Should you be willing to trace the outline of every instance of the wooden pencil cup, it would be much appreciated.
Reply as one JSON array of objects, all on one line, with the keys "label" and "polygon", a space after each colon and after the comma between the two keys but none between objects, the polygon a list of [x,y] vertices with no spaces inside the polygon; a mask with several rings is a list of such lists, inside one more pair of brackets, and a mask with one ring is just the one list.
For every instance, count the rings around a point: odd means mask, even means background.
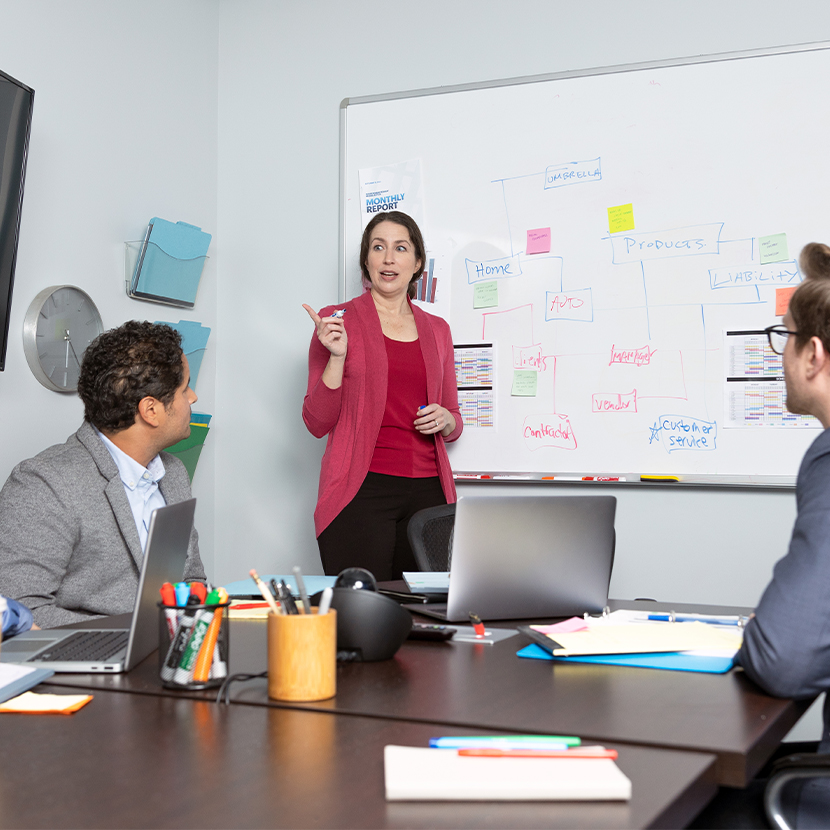
[{"label": "wooden pencil cup", "polygon": [[336,653],[337,635],[336,612],[333,608],[326,615],[318,616],[316,606],[310,615],[300,614],[295,615],[269,613],[268,618],[268,694],[270,698],[285,701],[317,701],[333,697],[336,692]]}]

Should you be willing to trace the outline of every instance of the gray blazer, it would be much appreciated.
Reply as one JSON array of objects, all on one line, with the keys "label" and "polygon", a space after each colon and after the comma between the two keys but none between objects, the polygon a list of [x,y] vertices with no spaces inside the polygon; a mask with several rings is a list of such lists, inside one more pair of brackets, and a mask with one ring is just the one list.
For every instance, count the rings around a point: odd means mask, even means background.
[{"label": "gray blazer", "polygon": [[[16,466],[0,492],[0,592],[32,608],[37,625],[48,628],[98,616],[132,612],[143,555],[135,521],[115,462],[92,426],[86,422],[63,444],[55,445]],[[186,467],[175,456],[162,452],[166,472],[158,486],[168,505],[192,498]],[[184,579],[205,579],[205,574],[198,550],[198,537],[194,528],[190,541]]]}]

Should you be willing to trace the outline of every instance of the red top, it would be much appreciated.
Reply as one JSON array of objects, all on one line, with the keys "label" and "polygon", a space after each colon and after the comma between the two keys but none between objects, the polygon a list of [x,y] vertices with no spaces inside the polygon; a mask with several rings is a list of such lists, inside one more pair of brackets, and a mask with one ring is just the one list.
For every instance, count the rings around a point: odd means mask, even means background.
[{"label": "red top", "polygon": [[[303,407],[303,419],[311,434],[317,437],[327,436],[327,445],[322,461],[318,502],[315,512],[315,529],[318,536],[354,497],[364,480],[369,467],[385,410],[387,394],[387,356],[381,326],[370,291],[353,300],[323,309],[320,315],[327,316],[336,308],[346,308],[344,320],[348,334],[348,349],[342,386],[334,390],[325,387],[321,377],[331,355],[313,333],[309,353],[309,381]],[[463,425],[458,405],[452,337],[447,322],[412,305],[426,373],[427,399],[415,404],[437,403],[448,409],[456,419],[456,429],[445,439],[438,432],[433,436],[438,473],[444,494],[449,504],[456,501],[454,481],[445,445],[461,436]]]},{"label": "red top", "polygon": [[413,478],[437,477],[438,473],[435,455],[435,442],[431,435],[424,435],[416,430],[414,424],[418,408],[427,404],[426,369],[418,340],[407,342],[390,339],[384,335],[388,364],[387,393],[385,411],[369,468],[370,472]]}]

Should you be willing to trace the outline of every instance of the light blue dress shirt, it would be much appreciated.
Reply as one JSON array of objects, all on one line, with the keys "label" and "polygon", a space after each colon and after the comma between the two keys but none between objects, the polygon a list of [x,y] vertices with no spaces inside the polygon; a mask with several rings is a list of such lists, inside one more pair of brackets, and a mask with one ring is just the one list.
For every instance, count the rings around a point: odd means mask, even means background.
[{"label": "light blue dress shirt", "polygon": [[102,433],[96,429],[99,436],[111,455],[118,469],[135,521],[142,549],[144,550],[148,536],[150,520],[153,510],[165,506],[166,503],[158,484],[165,474],[165,468],[159,455],[155,456],[146,468],[120,449]]}]

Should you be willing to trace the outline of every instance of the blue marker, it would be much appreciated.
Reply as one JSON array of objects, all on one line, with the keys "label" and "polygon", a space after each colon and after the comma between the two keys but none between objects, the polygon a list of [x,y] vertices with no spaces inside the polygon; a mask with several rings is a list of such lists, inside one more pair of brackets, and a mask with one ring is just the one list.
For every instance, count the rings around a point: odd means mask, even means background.
[{"label": "blue marker", "polygon": [[339,319],[344,317],[346,309],[336,309],[331,315],[332,318],[337,318]]},{"label": "blue marker", "polygon": [[184,582],[180,582],[175,585],[176,604],[179,606],[186,606],[188,603],[188,599],[190,595],[190,587],[188,583]]}]

